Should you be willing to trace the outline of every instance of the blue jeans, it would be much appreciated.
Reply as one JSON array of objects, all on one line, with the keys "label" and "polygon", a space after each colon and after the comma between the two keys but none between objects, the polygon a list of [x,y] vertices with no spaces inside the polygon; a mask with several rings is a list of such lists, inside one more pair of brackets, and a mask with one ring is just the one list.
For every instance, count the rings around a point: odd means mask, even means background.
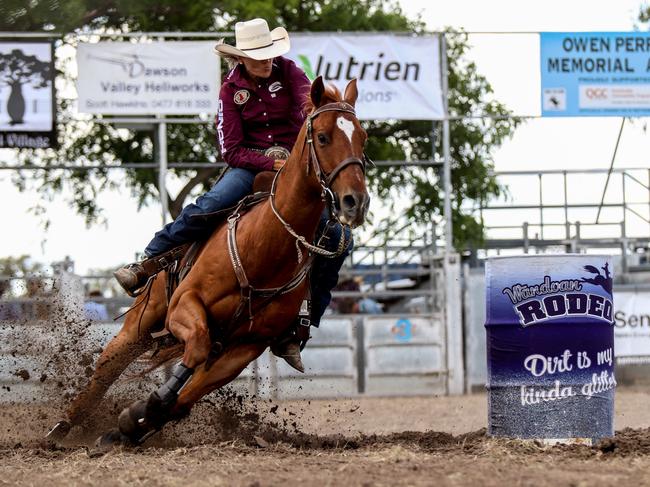
[{"label": "blue jeans", "polygon": [[[229,168],[220,180],[206,193],[198,198],[195,203],[187,205],[175,221],[168,224],[156,234],[145,250],[147,257],[159,255],[183,244],[207,238],[214,229],[205,226],[205,221],[199,218],[193,219],[192,215],[212,212],[232,207],[245,196],[251,193],[256,172],[240,168]],[[316,257],[311,270],[312,320],[317,325],[331,300],[331,289],[337,284],[339,270],[353,246],[349,228],[346,228],[346,239],[350,243],[341,256],[334,258]],[[317,233],[317,240],[328,250],[336,251],[343,227],[339,224],[326,226],[329,214],[327,208],[321,216]]]},{"label": "blue jeans", "polygon": [[192,219],[192,215],[208,213],[228,208],[233,206],[244,197],[252,192],[254,178],[257,173],[253,171],[241,168],[229,168],[223,176],[208,192],[197,198],[196,202],[185,206],[179,216],[172,222],[156,233],[154,237],[145,249],[146,256],[151,257],[161,254],[183,244],[207,238],[213,229],[206,226],[204,221],[200,218]]},{"label": "blue jeans", "polygon": [[340,256],[329,258],[317,255],[313,262],[310,277],[311,293],[312,297],[311,304],[312,310],[311,317],[313,325],[318,326],[320,320],[331,300],[331,290],[336,286],[340,269],[353,247],[353,241],[349,227],[344,227],[340,224],[326,225],[329,218],[329,212],[327,207],[320,218],[316,239],[320,246],[332,251],[337,251],[342,231],[345,231],[345,238],[348,244]]}]

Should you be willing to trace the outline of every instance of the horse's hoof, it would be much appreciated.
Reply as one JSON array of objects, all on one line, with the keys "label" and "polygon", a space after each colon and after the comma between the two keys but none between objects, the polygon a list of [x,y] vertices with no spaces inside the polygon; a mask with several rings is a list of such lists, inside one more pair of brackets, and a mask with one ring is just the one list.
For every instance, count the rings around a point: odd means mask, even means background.
[{"label": "horse's hoof", "polygon": [[120,414],[118,421],[119,432],[128,439],[132,445],[140,445],[150,437],[159,431],[162,425],[151,424],[147,420],[147,414],[148,402],[143,400],[138,400],[129,407],[124,409]]},{"label": "horse's hoof", "polygon": [[128,437],[141,436],[146,433],[148,429],[145,422],[146,410],[146,401],[142,400],[138,400],[129,407],[124,409],[120,414],[118,420],[118,427],[120,432]]},{"label": "horse's hoof", "polygon": [[71,429],[72,425],[67,421],[61,420],[48,432],[45,438],[50,443],[57,443],[64,439],[67,435]]}]

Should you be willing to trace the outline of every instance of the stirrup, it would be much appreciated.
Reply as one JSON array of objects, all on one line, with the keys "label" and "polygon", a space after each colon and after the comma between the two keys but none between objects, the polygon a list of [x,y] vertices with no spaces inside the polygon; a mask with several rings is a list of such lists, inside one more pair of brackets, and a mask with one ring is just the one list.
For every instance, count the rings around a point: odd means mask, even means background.
[{"label": "stirrup", "polygon": [[151,284],[153,279],[162,271],[166,271],[177,263],[186,253],[192,244],[183,244],[159,255],[148,257],[139,263],[133,263],[128,265],[141,266],[144,272],[147,277],[147,281],[140,287],[135,289],[130,289],[124,288],[128,295],[132,297],[137,297],[148,289]]},{"label": "stirrup", "polygon": [[306,315],[298,315],[294,321],[288,333],[278,339],[271,347],[271,352],[278,357],[283,359],[292,367],[302,373],[304,373],[304,367],[301,356],[301,352],[310,338],[309,331],[312,324],[311,320]]}]

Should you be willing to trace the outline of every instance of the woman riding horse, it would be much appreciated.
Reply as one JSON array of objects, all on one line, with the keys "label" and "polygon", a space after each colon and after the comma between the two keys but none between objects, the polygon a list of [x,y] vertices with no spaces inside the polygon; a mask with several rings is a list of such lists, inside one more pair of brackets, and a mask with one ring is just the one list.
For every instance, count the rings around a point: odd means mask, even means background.
[{"label": "woman riding horse", "polygon": [[[308,114],[296,137],[296,142],[285,164],[278,162],[270,194],[265,201],[249,209],[232,213],[227,223],[207,232],[205,245],[199,250],[189,271],[168,302],[164,269],[150,279],[146,294],[127,314],[121,329],[99,355],[91,381],[71,402],[66,412],[67,418],[56,424],[47,437],[54,442],[65,437],[72,427],[83,424],[107,390],[133,361],[159,344],[154,337],[169,331],[178,341],[178,345],[161,349],[157,357],[168,358],[183,357],[173,370],[171,377],[145,401],[138,401],[120,414],[117,440],[139,443],[170,420],[185,415],[202,396],[234,380],[248,364],[281,338],[295,334],[292,324],[309,289],[309,282],[317,292],[312,311],[319,318],[329,299],[329,289],[336,281],[336,273],[348,239],[332,239],[340,243],[335,250],[325,248],[321,237],[317,245],[313,245],[325,207],[329,206],[334,216],[348,229],[364,223],[369,201],[364,174],[366,160],[363,151],[367,136],[356,117],[354,107],[358,94],[355,79],[349,83],[343,96],[334,88],[325,88],[320,77],[312,84],[305,109]],[[245,87],[230,88],[233,102],[236,91],[254,93],[270,107],[280,91],[288,89],[283,76],[279,86],[258,77],[258,85],[253,85],[245,65],[239,65],[229,79],[247,83]],[[220,199],[236,188],[237,179],[224,185],[223,180],[213,189]],[[328,269],[326,258],[319,271],[326,270],[325,280],[319,273],[317,255],[332,258]],[[277,60],[271,69],[271,80],[280,66],[292,66],[288,60]],[[274,45],[268,28],[263,28],[268,35],[258,46]],[[250,129],[246,111],[242,110],[242,127]],[[232,149],[226,136],[223,143],[227,154]],[[238,39],[257,38],[253,34],[243,38],[241,26]],[[278,118],[268,122],[285,127]],[[282,113],[282,106],[266,113]],[[229,92],[227,80],[221,96]],[[279,128],[274,126],[269,132],[272,137]],[[220,102],[226,106],[228,99],[222,98]],[[291,112],[284,106],[287,119]],[[238,101],[248,96],[240,93]],[[243,132],[244,141],[251,136]],[[251,45],[239,45],[248,50]],[[174,223],[168,230],[173,234]]]},{"label": "woman riding horse", "polygon": [[[192,218],[193,215],[210,213],[232,207],[245,196],[251,193],[256,174],[264,170],[279,170],[285,162],[305,119],[303,105],[309,93],[310,83],[304,73],[289,59],[282,57],[291,47],[287,31],[282,26],[270,31],[267,22],[261,18],[239,23],[235,25],[236,47],[221,43],[215,47],[215,52],[226,59],[232,67],[221,87],[217,120],[217,131],[221,154],[229,168],[212,189],[184,208],[176,220],[159,231],[145,249],[146,261],[127,265],[115,272],[116,280],[131,295],[144,286],[152,275],[164,269],[164,262],[169,262],[169,253],[187,243],[207,238],[213,229],[207,228],[204,220]],[[331,290],[337,283],[339,271],[352,245],[351,236],[346,228],[348,246],[336,259],[317,258],[312,269],[311,310],[310,319],[296,318],[288,335],[273,345],[272,351],[298,370],[305,371],[299,354],[309,337],[310,325],[318,326],[320,319],[331,299]],[[343,230],[340,225],[326,225],[329,216],[326,211],[321,219],[320,240],[338,244]]]},{"label": "woman riding horse", "polygon": [[369,199],[364,177],[365,161],[363,150],[367,136],[356,117],[354,107],[358,95],[355,79],[348,84],[343,97],[334,89],[325,89],[320,77],[313,82],[310,93],[312,107],[286,163],[275,175],[268,199],[247,212],[237,211],[228,217],[228,224],[220,227],[211,235],[188,274],[171,296],[164,326],[183,344],[172,357],[182,355],[167,381],[145,399],[137,401],[120,413],[117,429],[102,436],[98,445],[140,444],[170,421],[187,415],[195,403],[210,392],[231,382],[276,339],[286,333],[290,317],[296,315],[307,291],[306,276],[314,254],[332,257],[337,254],[310,243],[315,237],[319,219],[327,203],[333,203],[333,213],[343,224],[355,227],[365,222]]},{"label": "woman riding horse", "polygon": [[139,314],[135,309],[130,311],[120,331],[109,343],[100,355],[90,384],[73,401],[67,411],[68,420],[60,421],[47,436],[55,442],[67,435],[72,426],[81,424],[109,387],[128,365],[153,346],[153,335],[165,327],[181,344],[159,351],[164,359],[182,356],[168,380],[145,400],[138,400],[120,413],[117,429],[103,435],[98,443],[103,447],[117,443],[140,444],[170,421],[188,414],[193,405],[205,395],[235,379],[245,367],[288,330],[291,318],[296,315],[308,289],[307,272],[315,254],[333,257],[336,253],[313,244],[321,214],[328,203],[334,203],[332,211],[343,224],[355,227],[365,222],[369,199],[364,177],[365,161],[363,150],[367,136],[355,115],[354,106],[358,95],[355,79],[348,84],[343,97],[333,88],[325,89],[320,77],[311,85],[310,98],[312,106],[285,165],[276,173],[270,194],[264,202],[245,211],[237,211],[208,238],[189,271],[167,303],[164,278],[153,277],[146,300],[148,304]]}]

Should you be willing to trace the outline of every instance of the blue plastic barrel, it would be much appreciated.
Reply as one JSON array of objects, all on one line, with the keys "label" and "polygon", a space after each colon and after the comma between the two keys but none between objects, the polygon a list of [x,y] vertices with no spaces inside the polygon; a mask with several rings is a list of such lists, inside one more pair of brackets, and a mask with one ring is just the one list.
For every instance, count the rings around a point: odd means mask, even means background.
[{"label": "blue plastic barrel", "polygon": [[594,440],[613,436],[614,398],[616,382],[614,372],[613,282],[611,257],[600,255],[562,254],[489,258],[486,264],[486,319],[487,349],[488,431],[491,436],[563,440],[574,438]]}]

